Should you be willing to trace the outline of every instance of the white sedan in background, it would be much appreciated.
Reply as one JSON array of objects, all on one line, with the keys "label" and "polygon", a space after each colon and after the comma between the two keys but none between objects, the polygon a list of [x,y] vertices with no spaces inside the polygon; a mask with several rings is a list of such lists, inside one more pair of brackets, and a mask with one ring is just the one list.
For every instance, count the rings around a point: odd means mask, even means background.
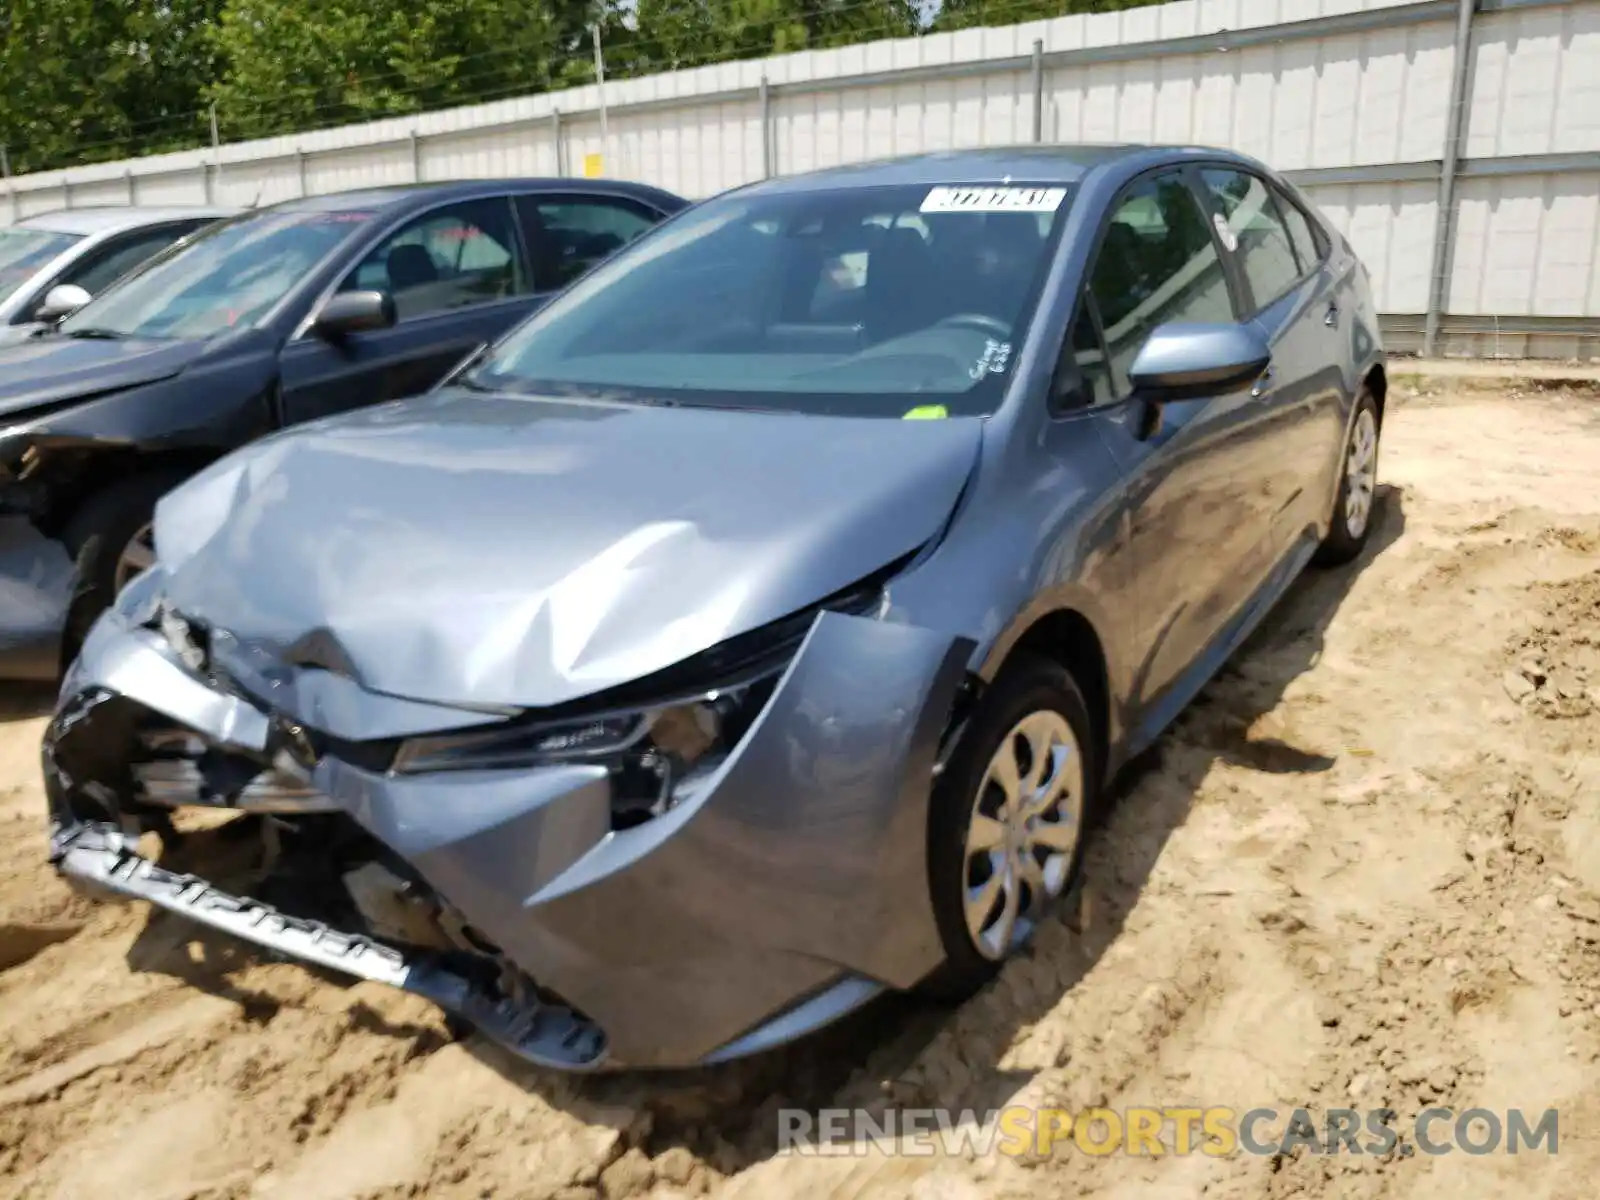
[{"label": "white sedan in background", "polygon": [[61,318],[160,251],[211,222],[239,211],[229,208],[112,206],[64,210],[34,215],[0,229],[0,344],[16,341]]}]

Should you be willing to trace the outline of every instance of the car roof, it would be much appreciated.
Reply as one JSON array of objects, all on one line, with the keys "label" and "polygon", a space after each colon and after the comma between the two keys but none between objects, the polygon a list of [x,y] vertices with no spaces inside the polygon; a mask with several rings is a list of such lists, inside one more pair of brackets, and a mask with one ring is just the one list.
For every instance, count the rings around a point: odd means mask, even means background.
[{"label": "car roof", "polygon": [[1076,184],[1096,169],[1124,159],[1149,158],[1157,162],[1164,154],[1177,158],[1199,154],[1229,158],[1239,157],[1233,152],[1209,147],[1121,143],[1117,144],[1029,144],[940,151],[848,164],[753,184],[740,191],[770,194],[797,191],[878,186],[934,186],[942,184],[994,184],[1008,182]]},{"label": "car roof", "polygon": [[469,199],[477,196],[502,194],[508,191],[531,191],[544,190],[597,195],[625,195],[661,203],[668,207],[685,205],[688,201],[656,187],[625,180],[551,177],[514,177],[445,182],[400,184],[321,194],[283,201],[270,207],[271,212],[314,212],[393,211],[423,207],[450,199]]},{"label": "car roof", "polygon": [[116,205],[59,210],[31,215],[16,222],[17,227],[85,236],[116,231],[175,220],[202,218],[223,218],[242,211],[236,208],[209,206],[136,206]]}]

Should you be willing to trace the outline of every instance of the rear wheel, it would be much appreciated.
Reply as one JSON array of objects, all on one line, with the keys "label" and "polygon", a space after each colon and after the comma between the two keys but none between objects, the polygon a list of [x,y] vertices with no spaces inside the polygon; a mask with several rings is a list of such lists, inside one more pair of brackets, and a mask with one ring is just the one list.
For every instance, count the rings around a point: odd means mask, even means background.
[{"label": "rear wheel", "polygon": [[1368,538],[1376,508],[1377,471],[1381,428],[1374,399],[1364,387],[1359,396],[1341,461],[1340,483],[1328,534],[1317,552],[1316,561],[1319,565],[1332,566],[1350,562],[1360,554]]},{"label": "rear wheel", "polygon": [[947,959],[921,987],[926,994],[959,1002],[991,980],[1005,958],[1025,942],[1078,875],[1086,827],[1097,797],[1097,763],[1087,706],[1070,674],[1055,663],[1031,659],[1008,670],[985,697],[933,792],[930,811],[929,872],[933,908]]},{"label": "rear wheel", "polygon": [[124,478],[89,496],[66,523],[60,538],[79,568],[79,588],[67,615],[62,644],[62,666],[74,660],[92,624],[128,582],[155,562],[152,523],[156,501],[188,476],[184,471],[164,470]]}]

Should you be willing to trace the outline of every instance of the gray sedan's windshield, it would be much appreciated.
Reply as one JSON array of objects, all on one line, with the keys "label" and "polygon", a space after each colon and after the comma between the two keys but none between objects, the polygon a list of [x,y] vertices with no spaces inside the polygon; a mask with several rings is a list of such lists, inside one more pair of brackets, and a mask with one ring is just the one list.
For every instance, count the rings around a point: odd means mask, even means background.
[{"label": "gray sedan's windshield", "polygon": [[81,239],[81,235],[59,232],[12,227],[0,230],[0,301],[4,301],[43,266]]},{"label": "gray sedan's windshield", "polygon": [[95,298],[61,324],[61,333],[87,332],[144,338],[200,338],[257,321],[312,269],[328,252],[371,220],[372,212],[275,212],[267,211],[212,225]]},{"label": "gray sedan's windshield", "polygon": [[524,324],[464,380],[471,386],[523,392],[885,417],[988,414],[997,405],[1037,298],[1069,201],[1065,187],[1009,184],[1002,186],[895,186],[730,196],[690,210],[595,271]]}]

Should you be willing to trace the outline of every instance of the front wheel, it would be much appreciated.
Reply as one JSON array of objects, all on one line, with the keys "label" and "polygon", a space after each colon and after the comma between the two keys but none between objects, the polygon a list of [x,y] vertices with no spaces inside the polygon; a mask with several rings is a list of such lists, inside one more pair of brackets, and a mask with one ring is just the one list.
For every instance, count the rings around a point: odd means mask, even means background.
[{"label": "front wheel", "polygon": [[931,796],[929,851],[931,900],[947,960],[921,985],[923,993],[951,1002],[967,998],[994,977],[1004,959],[1022,944],[1078,875],[1086,827],[1098,793],[1098,769],[1087,706],[1071,674],[1054,662],[1031,660],[1008,669],[985,697]]},{"label": "front wheel", "polygon": [[158,471],[122,479],[87,498],[67,522],[61,539],[78,566],[78,589],[67,614],[62,641],[62,667],[67,666],[75,657],[94,622],[125,584],[155,562],[151,526],[156,501],[184,479],[184,472]]},{"label": "front wheel", "polygon": [[1381,429],[1375,401],[1364,387],[1356,400],[1356,408],[1342,457],[1339,487],[1328,533],[1314,560],[1320,565],[1333,566],[1350,562],[1360,554],[1368,538],[1375,513],[1377,473]]}]

